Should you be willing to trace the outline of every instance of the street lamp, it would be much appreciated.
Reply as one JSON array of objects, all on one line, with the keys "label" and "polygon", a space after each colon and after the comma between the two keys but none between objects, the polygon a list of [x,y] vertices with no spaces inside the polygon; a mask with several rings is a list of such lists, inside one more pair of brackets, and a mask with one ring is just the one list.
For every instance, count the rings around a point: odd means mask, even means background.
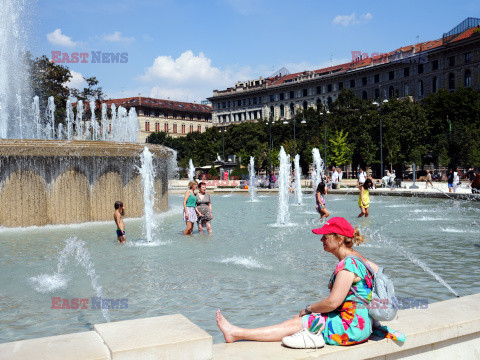
[{"label": "street lamp", "polygon": [[378,107],[379,112],[380,124],[380,152],[381,160],[380,158],[381,164],[381,177],[382,179],[384,175],[383,170],[383,144],[382,125],[382,120],[381,107],[388,102],[387,98],[382,101],[382,105],[375,101],[372,104]]},{"label": "street lamp", "polygon": [[223,161],[225,164],[225,138],[224,134],[226,130],[226,129],[224,126],[222,129],[221,127],[218,131],[222,133],[222,140],[223,156]]},{"label": "street lamp", "polygon": [[271,128],[273,120],[273,113],[270,113],[269,122],[268,120],[269,126],[269,169],[271,175],[272,173],[272,133]]},{"label": "street lamp", "polygon": [[324,104],[323,107],[324,112],[320,112],[320,115],[324,115],[324,159],[325,175],[328,176],[327,157],[327,149],[326,130],[326,126],[327,114],[330,114],[330,112],[327,108],[326,104]]},{"label": "street lamp", "polygon": [[[296,152],[296,116],[294,116],[293,119],[293,123],[294,129],[293,127],[294,137],[294,155],[295,157],[297,153]],[[304,114],[303,115],[302,119],[301,124],[305,124],[306,122]],[[288,121],[286,120],[284,120],[283,124],[288,124]]]}]

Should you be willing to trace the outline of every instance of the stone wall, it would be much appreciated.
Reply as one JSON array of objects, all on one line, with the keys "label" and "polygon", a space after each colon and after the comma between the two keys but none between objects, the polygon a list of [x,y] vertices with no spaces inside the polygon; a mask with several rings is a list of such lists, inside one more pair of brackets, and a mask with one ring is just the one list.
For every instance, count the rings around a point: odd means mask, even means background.
[{"label": "stone wall", "polygon": [[[40,226],[51,224],[64,224],[108,220],[112,220],[115,201],[120,200],[125,204],[127,217],[141,217],[143,213],[143,193],[141,187],[141,179],[138,169],[140,165],[140,155],[146,145],[95,141],[1,140],[0,141],[0,203],[2,207],[0,214],[0,226],[11,227]],[[154,158],[156,202],[155,206],[157,212],[165,211],[168,206],[168,166],[172,154],[166,147],[155,145],[148,145],[149,150],[154,154]]]}]

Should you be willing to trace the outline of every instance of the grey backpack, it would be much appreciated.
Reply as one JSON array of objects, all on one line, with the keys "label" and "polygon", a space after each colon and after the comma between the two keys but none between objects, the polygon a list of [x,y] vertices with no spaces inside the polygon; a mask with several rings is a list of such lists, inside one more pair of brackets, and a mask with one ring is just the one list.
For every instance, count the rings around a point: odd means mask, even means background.
[{"label": "grey backpack", "polygon": [[373,279],[372,298],[370,303],[364,298],[360,296],[356,290],[352,286],[351,289],[358,299],[360,299],[367,308],[370,316],[374,319],[380,321],[389,321],[393,319],[397,312],[397,304],[395,296],[393,283],[384,272],[383,266],[382,268],[381,266],[376,274],[371,267],[359,257],[352,255],[346,257],[349,257],[361,262],[371,274]]}]

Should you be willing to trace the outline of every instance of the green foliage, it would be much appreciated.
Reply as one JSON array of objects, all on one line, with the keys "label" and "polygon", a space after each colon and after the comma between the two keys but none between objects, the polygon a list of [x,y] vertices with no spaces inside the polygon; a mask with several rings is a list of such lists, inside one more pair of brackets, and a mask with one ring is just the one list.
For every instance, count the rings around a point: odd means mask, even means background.
[{"label": "green foliage", "polygon": [[352,156],[352,152],[350,147],[348,143],[348,132],[344,134],[343,130],[336,131],[334,136],[330,139],[331,149],[332,154],[331,157],[331,162],[337,166],[341,166],[346,165],[351,163]]},{"label": "green foliage", "polygon": [[[322,158],[325,156],[325,132],[327,145],[327,165],[344,165],[352,163],[353,167],[368,166],[379,169],[380,161],[380,119],[382,124],[383,151],[384,165],[409,164],[414,162],[418,165],[432,163],[440,165],[476,166],[480,161],[480,94],[469,87],[452,92],[441,91],[426,98],[422,103],[405,100],[390,99],[388,103],[383,103],[380,109],[373,105],[371,101],[363,101],[348,90],[342,91],[336,101],[329,106],[330,113],[325,114],[322,109],[316,110],[309,108],[304,111],[300,109],[295,115],[296,151],[301,157],[300,164],[305,175],[312,160],[312,148],[319,148]],[[282,145],[293,161],[294,152],[293,129],[294,125],[292,119],[286,125],[279,121],[272,122],[260,120],[256,122],[247,122],[228,126],[224,133],[215,128],[208,129],[205,133],[193,133],[181,138],[174,139],[164,133],[152,134],[147,142],[163,144],[178,151],[179,164],[188,164],[188,159],[192,158],[195,164],[202,165],[209,164],[216,159],[217,154],[223,155],[223,143],[226,156],[236,154],[244,167],[248,164],[250,156],[255,156],[256,170],[263,169],[268,170],[270,162],[270,146],[272,147],[271,158],[273,167],[279,167],[278,153]],[[304,117],[306,124],[300,123]]]},{"label": "green foliage", "polygon": [[248,178],[249,174],[249,172],[248,168],[244,167],[241,167],[238,165],[232,170],[230,175],[233,176],[240,178],[238,179],[243,179]]},{"label": "green foliage", "polygon": [[213,177],[219,177],[219,172],[215,167],[213,163],[212,163],[211,167],[208,172],[209,175]]}]

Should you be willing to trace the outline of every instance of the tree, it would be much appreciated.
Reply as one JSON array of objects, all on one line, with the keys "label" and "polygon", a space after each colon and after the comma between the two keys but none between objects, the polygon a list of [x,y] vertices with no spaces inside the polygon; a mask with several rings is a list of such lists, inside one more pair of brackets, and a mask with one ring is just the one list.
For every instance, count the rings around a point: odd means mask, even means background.
[{"label": "tree", "polygon": [[352,152],[347,140],[348,136],[348,132],[344,134],[343,129],[339,131],[336,131],[334,136],[329,140],[331,145],[331,158],[330,162],[338,166],[346,165],[351,163],[352,156]]}]

